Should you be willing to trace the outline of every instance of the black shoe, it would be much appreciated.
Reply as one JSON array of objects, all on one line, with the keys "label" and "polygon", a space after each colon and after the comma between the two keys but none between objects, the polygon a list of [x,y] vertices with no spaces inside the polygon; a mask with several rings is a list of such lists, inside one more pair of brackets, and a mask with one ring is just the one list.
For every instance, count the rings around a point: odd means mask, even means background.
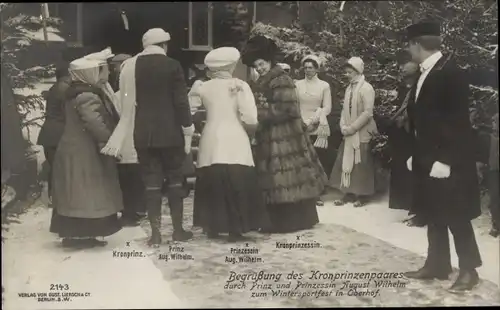
[{"label": "black shoe", "polygon": [[439,272],[433,272],[429,269],[424,267],[416,271],[405,272],[403,275],[408,278],[412,279],[425,280],[431,280],[435,279],[442,280],[448,280],[449,278],[449,273]]},{"label": "black shoe", "polygon": [[107,241],[103,241],[95,239],[96,238],[92,238],[90,239],[86,239],[85,242],[89,247],[103,247],[107,245],[108,244]]},{"label": "black shoe", "polygon": [[229,234],[227,241],[232,243],[235,242],[239,242],[252,241],[252,239],[250,237],[244,236],[240,234]]},{"label": "black shoe", "polygon": [[420,217],[416,216],[413,216],[413,217],[404,221],[405,222],[407,226],[412,227],[422,227],[426,226],[426,224],[424,220]]},{"label": "black shoe", "polygon": [[220,239],[222,238],[220,234],[218,233],[211,232],[207,232],[206,234],[208,239]]},{"label": "black shoe", "polygon": [[453,293],[460,293],[472,290],[479,282],[479,277],[476,270],[460,270],[460,272],[456,280],[452,286],[450,287],[449,291]]},{"label": "black shoe", "polygon": [[495,238],[500,236],[500,231],[498,229],[494,228],[492,228],[489,233],[491,235],[489,236],[495,237]]},{"label": "black shoe", "polygon": [[122,215],[121,220],[123,228],[124,227],[136,227],[140,225],[140,223],[138,219],[130,217],[123,217]]},{"label": "black shoe", "polygon": [[193,233],[189,231],[181,230],[177,231],[174,231],[174,232],[172,236],[173,241],[185,241],[189,240],[193,238]]}]

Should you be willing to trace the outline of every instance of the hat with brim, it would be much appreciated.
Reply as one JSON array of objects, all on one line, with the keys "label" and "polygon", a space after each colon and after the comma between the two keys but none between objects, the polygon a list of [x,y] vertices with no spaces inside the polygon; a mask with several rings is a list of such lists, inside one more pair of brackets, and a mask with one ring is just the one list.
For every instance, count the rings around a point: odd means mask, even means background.
[{"label": "hat with brim", "polygon": [[206,56],[204,60],[204,64],[211,70],[219,70],[223,69],[228,68],[234,65],[239,61],[240,57],[240,52],[236,48],[232,47],[220,47],[209,52]]},{"label": "hat with brim", "polygon": [[406,40],[409,41],[422,36],[439,36],[441,35],[441,31],[440,26],[438,23],[426,21],[427,22],[422,22],[411,25],[406,29]]},{"label": "hat with brim", "polygon": [[153,28],[149,30],[143,35],[142,39],[142,43],[144,48],[151,45],[163,43],[170,41],[171,38],[169,33],[160,28]]},{"label": "hat with brim", "polygon": [[279,50],[275,42],[271,39],[264,36],[259,35],[252,38],[248,40],[244,49],[242,53],[242,62],[248,66],[252,66],[256,60],[261,59],[268,61],[274,61],[277,54]]}]

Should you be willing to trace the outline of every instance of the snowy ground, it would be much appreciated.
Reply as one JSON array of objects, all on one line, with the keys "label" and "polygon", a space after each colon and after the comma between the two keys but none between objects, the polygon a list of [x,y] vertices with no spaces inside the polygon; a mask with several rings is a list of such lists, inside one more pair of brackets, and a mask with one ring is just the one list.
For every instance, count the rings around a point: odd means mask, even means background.
[{"label": "snowy ground", "polygon": [[[356,296],[335,296],[343,281],[336,281],[333,296],[315,298],[309,297],[271,297],[268,289],[260,287],[250,291],[251,282],[243,289],[224,289],[230,271],[241,273],[262,270],[267,272],[282,273],[284,278],[290,272],[310,274],[312,270],[335,273],[352,272],[402,272],[420,267],[424,263],[425,245],[425,229],[409,228],[399,222],[406,214],[388,209],[385,201],[376,202],[362,209],[356,209],[351,206],[335,207],[328,200],[324,207],[318,208],[321,222],[314,229],[300,233],[300,241],[320,243],[322,247],[311,249],[276,249],[276,241],[296,242],[296,234],[266,236],[254,234],[254,241],[247,246],[258,249],[262,262],[233,264],[226,262],[226,257],[231,258],[230,247],[246,248],[245,244],[236,246],[221,242],[209,241],[196,229],[195,240],[182,244],[169,243],[171,228],[168,207],[164,209],[163,224],[164,244],[158,249],[149,249],[146,244],[149,227],[145,221],[141,227],[126,228],[107,239],[109,243],[106,248],[81,251],[62,250],[56,237],[48,232],[50,210],[46,206],[45,194],[29,212],[20,216],[20,224],[11,224],[2,252],[3,284],[6,289],[4,308],[9,310],[98,308],[102,309],[232,307],[314,307],[339,306],[407,306],[500,305],[498,282],[498,240],[478,232],[478,240],[485,265],[479,269],[482,281],[477,290],[465,295],[454,295],[446,291],[456,274],[447,281],[400,281],[405,287],[381,289],[376,297]],[[39,302],[33,297],[19,297],[19,293],[66,293],[65,288],[61,291],[50,291],[51,284],[68,284],[70,292],[91,293],[86,297],[75,297],[69,302]],[[164,255],[180,249],[169,246],[183,247],[182,255],[191,255],[193,260],[166,260]],[[145,257],[121,258],[113,257],[113,251],[142,251]],[[185,227],[189,227],[192,220],[192,198],[186,201]],[[308,280],[310,284],[331,282],[323,280]],[[280,283],[292,282],[294,286],[298,281],[281,279]],[[309,294],[315,289],[301,289]],[[368,281],[350,281],[362,284]]]}]

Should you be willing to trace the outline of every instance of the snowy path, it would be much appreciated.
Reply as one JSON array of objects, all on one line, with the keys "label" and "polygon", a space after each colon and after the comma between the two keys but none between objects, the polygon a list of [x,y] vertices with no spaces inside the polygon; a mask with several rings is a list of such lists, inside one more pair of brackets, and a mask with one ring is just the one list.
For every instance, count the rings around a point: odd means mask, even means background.
[{"label": "snowy path", "polygon": [[[164,281],[162,275],[154,265],[147,248],[133,241],[137,238],[146,238],[145,232],[139,227],[125,229],[106,239],[109,243],[105,248],[84,250],[75,252],[61,248],[59,240],[49,230],[51,211],[39,200],[35,206],[20,217],[20,224],[11,224],[9,232],[2,234],[7,239],[2,248],[2,283],[5,288],[3,309],[10,310],[59,309],[135,309],[188,308],[187,304],[181,301],[174,295],[168,282]],[[38,293],[59,293],[62,299],[67,292],[82,293],[84,297],[73,297],[71,301],[53,302],[38,302]],[[121,258],[113,257],[113,251],[135,251],[144,251],[145,257]],[[19,297],[20,293],[36,293],[36,297]],[[56,285],[53,290],[50,285]],[[84,296],[90,292],[90,296]]]},{"label": "snowy path", "polygon": [[[388,196],[381,201],[375,202],[363,208],[355,208],[350,204],[340,207],[336,206],[330,201],[325,203],[324,207],[318,207],[319,216],[322,223],[332,223],[344,226],[377,238],[398,247],[412,252],[425,257],[427,253],[427,237],[425,228],[408,227],[401,222],[407,217],[407,212],[399,210],[392,210],[388,208]],[[480,250],[483,262],[483,266],[477,270],[482,278],[486,279],[500,286],[500,239],[491,237],[483,230],[476,229],[475,233]],[[450,242],[452,265],[458,269],[458,261],[453,242]],[[473,222],[474,224],[483,219],[478,219]],[[451,233],[450,234],[450,240],[453,240]]]}]

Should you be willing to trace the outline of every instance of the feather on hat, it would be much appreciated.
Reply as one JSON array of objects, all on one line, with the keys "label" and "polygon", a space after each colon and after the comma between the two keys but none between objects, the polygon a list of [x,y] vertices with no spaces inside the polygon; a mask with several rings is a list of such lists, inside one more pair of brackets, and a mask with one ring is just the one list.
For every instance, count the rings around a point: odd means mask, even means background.
[{"label": "feather on hat", "polygon": [[259,35],[249,39],[246,44],[243,50],[241,59],[244,64],[248,66],[252,66],[255,61],[259,59],[263,59],[269,61],[274,61],[277,54],[279,50],[274,40],[264,36]]}]

